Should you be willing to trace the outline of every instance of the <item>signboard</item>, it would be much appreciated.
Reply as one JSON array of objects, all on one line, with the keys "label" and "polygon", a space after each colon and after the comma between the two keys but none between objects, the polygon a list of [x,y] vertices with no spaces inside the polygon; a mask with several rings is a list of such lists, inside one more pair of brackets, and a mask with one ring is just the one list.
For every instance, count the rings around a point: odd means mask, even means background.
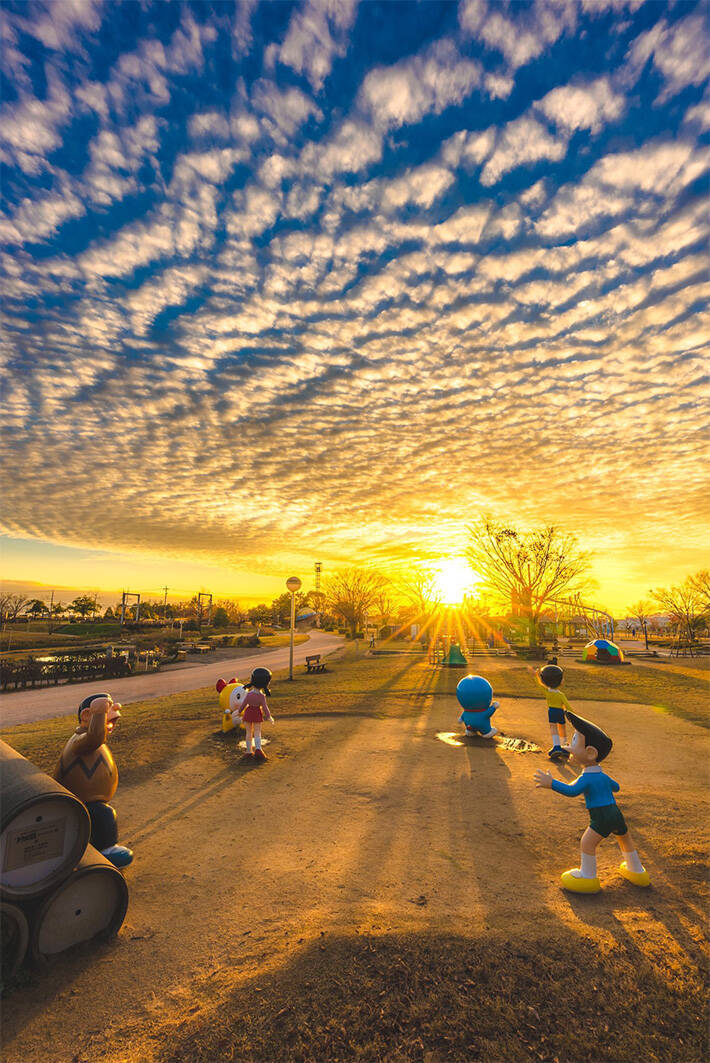
[{"label": "signboard", "polygon": [[29,865],[50,859],[61,857],[64,851],[65,825],[65,817],[22,828],[7,831],[3,868],[4,872],[14,871]]}]

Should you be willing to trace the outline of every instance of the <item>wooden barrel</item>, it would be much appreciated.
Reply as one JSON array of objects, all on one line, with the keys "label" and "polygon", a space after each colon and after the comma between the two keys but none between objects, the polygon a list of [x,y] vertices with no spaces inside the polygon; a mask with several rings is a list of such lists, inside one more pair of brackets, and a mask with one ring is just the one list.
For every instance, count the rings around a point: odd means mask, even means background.
[{"label": "wooden barrel", "polygon": [[33,898],[50,889],[77,865],[89,841],[91,827],[88,812],[83,803],[60,784],[39,769],[0,739],[0,893],[10,900]]},{"label": "wooden barrel", "polygon": [[22,910],[9,902],[0,901],[0,926],[1,948],[0,954],[1,968],[0,980],[5,983],[14,976],[26,955],[29,938],[29,930],[27,920]]},{"label": "wooden barrel", "polygon": [[106,939],[116,934],[122,925],[128,906],[128,891],[124,876],[100,853],[90,844],[77,867],[53,892],[39,901],[30,916],[30,953],[35,960],[45,959],[81,943],[97,938]]}]

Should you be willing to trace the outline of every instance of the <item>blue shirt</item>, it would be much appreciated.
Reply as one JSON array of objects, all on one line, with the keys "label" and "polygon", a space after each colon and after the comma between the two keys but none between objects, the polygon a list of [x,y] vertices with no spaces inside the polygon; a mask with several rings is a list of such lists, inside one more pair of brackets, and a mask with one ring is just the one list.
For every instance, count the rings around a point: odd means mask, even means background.
[{"label": "blue shirt", "polygon": [[584,769],[573,784],[567,784],[555,779],[552,782],[552,790],[567,796],[576,796],[583,792],[585,799],[587,809],[616,804],[613,793],[619,791],[620,787],[618,783],[603,772],[598,764]]}]

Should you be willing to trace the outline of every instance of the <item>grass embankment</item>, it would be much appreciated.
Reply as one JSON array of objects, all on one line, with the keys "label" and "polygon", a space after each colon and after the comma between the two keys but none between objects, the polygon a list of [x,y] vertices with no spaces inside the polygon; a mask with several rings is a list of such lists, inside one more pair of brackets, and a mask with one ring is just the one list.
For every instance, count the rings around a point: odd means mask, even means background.
[{"label": "grass embankment", "polygon": [[0,651],[5,655],[9,653],[13,654],[25,651],[24,656],[28,655],[28,651],[32,653],[39,650],[60,648],[75,649],[82,646],[86,640],[77,636],[54,633],[25,631],[18,633],[13,630],[11,633],[5,632],[0,636]]}]

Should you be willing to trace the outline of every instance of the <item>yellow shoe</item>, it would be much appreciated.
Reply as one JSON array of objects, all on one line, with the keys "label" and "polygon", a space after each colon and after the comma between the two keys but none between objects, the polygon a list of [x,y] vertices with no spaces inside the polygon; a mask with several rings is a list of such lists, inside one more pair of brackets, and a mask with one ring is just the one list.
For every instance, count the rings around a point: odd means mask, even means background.
[{"label": "yellow shoe", "polygon": [[619,867],[619,871],[622,876],[635,885],[641,887],[648,887],[650,884],[650,878],[648,872],[644,869],[640,874],[629,870],[625,861],[623,861]]},{"label": "yellow shoe", "polygon": [[584,878],[573,875],[571,869],[562,874],[561,881],[563,888],[576,893],[586,893],[591,894],[600,892],[601,886],[598,878]]}]

